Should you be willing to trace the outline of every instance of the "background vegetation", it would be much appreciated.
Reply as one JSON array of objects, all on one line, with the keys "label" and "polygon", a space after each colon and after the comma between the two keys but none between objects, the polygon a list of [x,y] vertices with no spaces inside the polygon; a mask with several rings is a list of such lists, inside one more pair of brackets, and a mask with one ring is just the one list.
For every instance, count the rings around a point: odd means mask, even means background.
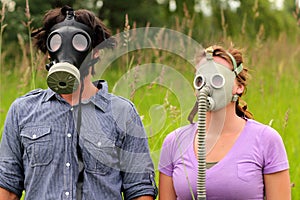
[{"label": "background vegetation", "polygon": [[[45,77],[47,73],[44,68],[47,58],[33,49],[31,44],[30,35],[31,30],[41,26],[41,18],[45,11],[56,6],[67,4],[71,5],[75,8],[86,8],[92,10],[100,16],[115,34],[138,27],[147,27],[152,26],[169,28],[180,32],[196,40],[204,46],[217,43],[227,46],[231,44],[245,49],[246,64],[251,70],[252,79],[249,84],[247,93],[244,99],[247,103],[256,120],[274,127],[282,135],[290,162],[290,170],[293,199],[300,199],[300,168],[298,160],[298,155],[300,151],[299,129],[300,113],[299,101],[300,57],[300,22],[299,1],[284,1],[283,6],[277,6],[273,1],[259,0],[250,1],[246,0],[148,0],[132,1],[116,0],[112,1],[106,0],[101,1],[93,0],[82,1],[76,0],[61,1],[53,0],[42,2],[38,0],[23,1],[1,0],[2,5],[1,18],[0,47],[0,128],[2,132],[4,122],[7,110],[14,99],[34,88],[46,88]],[[142,118],[148,133],[150,147],[156,166],[159,158],[159,152],[163,139],[169,132],[182,125],[188,123],[186,118],[190,110],[183,110],[178,98],[179,94],[162,85],[158,81],[138,87],[134,80],[129,86],[135,89],[128,97],[134,102]],[[191,84],[194,77],[194,69],[192,65],[176,55],[156,49],[143,50],[131,52],[117,59],[101,74],[101,78],[105,79],[109,82],[110,90],[118,94],[118,90],[114,87],[126,72],[144,63],[160,63],[172,67]],[[172,45],[163,36],[157,35],[154,40],[165,42],[164,45]],[[184,46],[182,51],[188,51],[189,46]],[[167,78],[162,73],[160,79]]]}]

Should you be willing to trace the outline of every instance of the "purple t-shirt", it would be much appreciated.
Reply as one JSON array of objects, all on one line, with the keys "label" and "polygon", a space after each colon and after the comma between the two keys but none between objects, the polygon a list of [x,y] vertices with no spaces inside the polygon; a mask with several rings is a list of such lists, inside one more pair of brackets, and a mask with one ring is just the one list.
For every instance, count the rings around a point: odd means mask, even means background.
[{"label": "purple t-shirt", "polygon": [[[206,171],[206,192],[208,200],[215,199],[263,199],[264,191],[263,174],[269,174],[288,169],[289,166],[285,149],[281,136],[272,128],[253,120],[248,119],[242,132],[226,156],[215,165]],[[197,124],[195,123],[180,128],[174,131],[167,136],[164,141],[160,157],[159,167],[159,171],[164,174],[172,177],[175,190],[178,200],[185,200],[192,199],[193,195],[197,200],[197,194],[196,190],[197,184],[197,159],[193,147],[193,142],[197,129]]]}]

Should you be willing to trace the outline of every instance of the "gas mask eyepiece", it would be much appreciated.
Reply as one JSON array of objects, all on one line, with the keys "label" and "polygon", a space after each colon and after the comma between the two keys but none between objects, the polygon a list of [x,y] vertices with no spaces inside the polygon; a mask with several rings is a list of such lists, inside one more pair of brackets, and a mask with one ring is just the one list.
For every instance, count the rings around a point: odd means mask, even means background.
[{"label": "gas mask eyepiece", "polygon": [[83,24],[76,21],[74,11],[67,11],[67,15],[65,20],[53,26],[49,35],[46,43],[48,51],[50,55],[51,60],[50,64],[45,65],[48,71],[47,82],[50,89],[60,94],[70,94],[78,88],[80,81],[81,77],[83,71],[86,76],[89,65],[89,59],[85,60],[86,56],[91,52],[92,46],[92,41],[90,36],[92,32],[90,28]]}]

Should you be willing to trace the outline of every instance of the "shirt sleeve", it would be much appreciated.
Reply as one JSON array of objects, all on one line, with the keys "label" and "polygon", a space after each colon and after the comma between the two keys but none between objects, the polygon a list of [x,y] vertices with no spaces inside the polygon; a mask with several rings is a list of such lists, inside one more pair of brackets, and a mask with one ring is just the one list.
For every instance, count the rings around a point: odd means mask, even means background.
[{"label": "shirt sleeve", "polygon": [[160,156],[160,158],[158,168],[160,172],[168,176],[172,176],[173,172],[173,153],[172,149],[173,145],[173,137],[175,133],[173,132],[166,136],[166,137],[164,140],[161,151]]},{"label": "shirt sleeve", "polygon": [[16,110],[17,104],[13,103],[8,112],[4,126],[0,148],[0,187],[1,187],[9,191],[14,193],[20,197],[24,188],[23,183],[24,178],[22,168],[23,170],[22,163],[22,152],[20,138],[18,132],[19,128],[18,125],[17,112]]},{"label": "shirt sleeve", "polygon": [[277,172],[288,169],[289,167],[288,159],[283,141],[281,137],[277,131],[270,127],[267,127],[264,132],[265,138],[263,141],[266,144],[261,144],[263,148],[264,164],[263,174],[269,174]]},{"label": "shirt sleeve", "polygon": [[157,195],[157,189],[156,184],[154,178],[155,176],[153,163],[151,158],[149,149],[147,136],[140,118],[134,106],[132,104],[126,112],[125,128],[125,134],[122,147],[120,150],[120,164],[123,181],[122,187],[123,189],[125,199],[132,199],[141,196],[148,195],[153,196],[155,199]]}]

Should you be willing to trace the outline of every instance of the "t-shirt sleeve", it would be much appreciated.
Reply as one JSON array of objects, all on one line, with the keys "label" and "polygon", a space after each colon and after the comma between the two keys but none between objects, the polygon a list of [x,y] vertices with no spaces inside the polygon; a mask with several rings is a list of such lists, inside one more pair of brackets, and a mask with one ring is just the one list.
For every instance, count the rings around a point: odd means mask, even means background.
[{"label": "t-shirt sleeve", "polygon": [[159,164],[158,166],[158,170],[162,173],[168,176],[172,176],[173,170],[173,153],[174,155],[173,148],[174,138],[175,132],[173,132],[166,136],[166,137],[164,140],[161,151],[160,156]]},{"label": "t-shirt sleeve", "polygon": [[285,148],[283,141],[281,137],[277,131],[270,127],[267,127],[264,132],[265,138],[266,136],[265,140],[261,140],[266,144],[262,144],[263,150],[264,161],[264,165],[263,174],[269,174],[285,170],[289,168],[289,165],[287,156]]}]

